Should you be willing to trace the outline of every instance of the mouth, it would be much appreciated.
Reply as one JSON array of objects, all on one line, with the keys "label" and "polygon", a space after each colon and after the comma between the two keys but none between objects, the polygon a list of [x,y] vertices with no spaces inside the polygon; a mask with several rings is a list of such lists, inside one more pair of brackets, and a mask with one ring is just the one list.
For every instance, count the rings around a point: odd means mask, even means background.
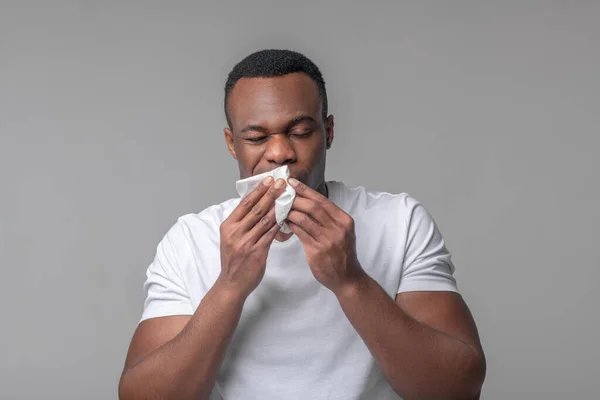
[{"label": "mouth", "polygon": [[[252,176],[259,175],[265,173],[267,173],[282,167],[283,166],[277,166],[279,167],[275,167],[267,169],[254,170],[252,174]],[[288,167],[289,169],[289,166]]]},{"label": "mouth", "polygon": [[[289,178],[293,178],[305,184],[307,184],[308,179],[307,178],[309,174],[302,170],[303,169],[298,170],[297,168],[293,168],[289,165],[288,164],[289,172]],[[252,175],[257,175],[269,172],[281,167],[283,166],[278,166],[271,168],[268,169],[257,171]]]}]

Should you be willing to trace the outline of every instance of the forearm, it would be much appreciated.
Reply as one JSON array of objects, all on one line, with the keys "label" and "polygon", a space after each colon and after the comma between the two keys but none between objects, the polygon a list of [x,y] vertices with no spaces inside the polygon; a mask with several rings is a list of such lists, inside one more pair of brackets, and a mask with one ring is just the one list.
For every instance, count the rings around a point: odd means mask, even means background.
[{"label": "forearm", "polygon": [[210,289],[185,327],[177,336],[152,352],[124,372],[119,389],[120,400],[155,399],[207,399],[211,392],[217,372],[220,367],[229,341],[238,323],[242,310],[244,299],[237,295],[226,290],[217,283]]},{"label": "forearm", "polygon": [[395,390],[407,399],[467,399],[476,397],[480,389],[484,371],[482,356],[476,350],[460,340],[417,321],[403,311],[375,280],[365,275],[359,284],[347,286],[335,294],[344,312],[367,346]]}]

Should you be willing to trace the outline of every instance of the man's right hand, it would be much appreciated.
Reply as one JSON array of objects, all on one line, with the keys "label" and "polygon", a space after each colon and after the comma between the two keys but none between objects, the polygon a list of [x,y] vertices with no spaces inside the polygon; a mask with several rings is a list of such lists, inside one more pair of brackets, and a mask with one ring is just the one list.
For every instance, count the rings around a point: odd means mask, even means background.
[{"label": "man's right hand", "polygon": [[245,299],[258,285],[264,276],[268,251],[280,228],[276,221],[274,205],[275,201],[284,190],[286,184],[285,180],[281,179],[274,183],[273,178],[268,177],[243,199],[228,218],[220,225],[221,272],[217,281],[220,286],[231,289]]},{"label": "man's right hand", "polygon": [[232,213],[220,226],[221,273],[217,281],[204,297],[192,316],[175,315],[148,319],[140,323],[132,340],[119,386],[119,399],[158,398],[195,398],[208,399],[227,347],[229,339],[237,326],[246,297],[257,287],[264,275],[268,251],[280,228],[276,221],[274,209],[275,201],[285,188],[285,181],[280,179],[276,185],[271,177],[267,182],[262,182],[248,196],[244,198]]}]

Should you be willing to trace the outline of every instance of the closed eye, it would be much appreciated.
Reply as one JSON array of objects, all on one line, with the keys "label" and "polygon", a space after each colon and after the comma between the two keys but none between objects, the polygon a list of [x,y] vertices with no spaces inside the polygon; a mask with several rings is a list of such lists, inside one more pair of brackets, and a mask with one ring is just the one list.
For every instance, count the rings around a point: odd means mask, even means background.
[{"label": "closed eye", "polygon": [[292,137],[298,139],[302,139],[309,138],[313,133],[313,131],[307,131],[309,132],[301,133],[295,133],[289,135]]},{"label": "closed eye", "polygon": [[260,143],[264,142],[267,138],[267,136],[262,136],[264,137],[257,137],[249,138],[245,138],[246,141],[257,144]]}]

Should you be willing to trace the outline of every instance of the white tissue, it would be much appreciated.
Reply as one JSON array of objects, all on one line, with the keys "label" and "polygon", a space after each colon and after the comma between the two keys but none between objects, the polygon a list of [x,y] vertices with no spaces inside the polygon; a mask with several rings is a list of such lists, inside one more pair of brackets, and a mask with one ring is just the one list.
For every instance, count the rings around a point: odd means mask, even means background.
[{"label": "white tissue", "polygon": [[[284,179],[286,182],[289,177],[289,170],[288,166],[283,166],[268,172],[237,181],[236,184],[236,190],[240,197],[243,198],[247,195],[265,178],[269,176],[273,177],[275,181],[278,179]],[[277,224],[280,226],[280,231],[284,233],[292,233],[285,221],[291,209],[296,193],[289,183],[285,186],[285,191],[276,199],[275,206],[275,211]]]}]

